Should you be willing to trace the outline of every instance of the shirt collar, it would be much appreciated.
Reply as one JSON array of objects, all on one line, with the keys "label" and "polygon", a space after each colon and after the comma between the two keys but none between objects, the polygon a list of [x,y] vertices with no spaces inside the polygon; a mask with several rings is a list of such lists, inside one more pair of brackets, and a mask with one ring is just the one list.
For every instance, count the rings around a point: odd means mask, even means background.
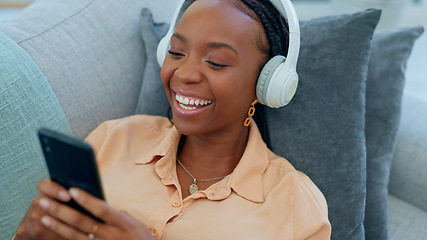
[{"label": "shirt collar", "polygon": [[179,142],[181,135],[175,127],[174,124],[167,132],[164,137],[160,137],[158,142],[154,148],[139,158],[136,159],[135,164],[147,164],[151,162],[160,156],[161,157],[165,156],[171,153],[172,151],[176,155],[177,150]]},{"label": "shirt collar", "polygon": [[[216,184],[216,189],[220,188],[222,193],[214,197],[207,193],[206,196],[212,200],[220,200],[228,197],[231,193],[231,189],[240,196],[248,200],[259,203],[264,201],[264,194],[263,190],[262,177],[269,163],[268,152],[269,151],[263,140],[256,124],[253,121],[250,126],[250,131],[247,146],[241,159],[232,174]],[[156,159],[160,159],[156,164],[156,172],[162,179],[166,177],[177,175],[170,172],[176,168],[175,158],[181,135],[174,126],[169,131],[164,138],[160,140],[156,147],[142,157],[136,160],[134,164],[147,164]],[[210,187],[205,191],[211,191]]]},{"label": "shirt collar", "polygon": [[239,163],[233,173],[232,173],[230,185],[233,190],[240,196],[248,200],[255,202],[264,202],[264,194],[263,190],[262,177],[269,163],[268,152],[269,151],[266,145],[262,139],[261,135],[255,123],[251,122],[248,143],[243,155]]}]

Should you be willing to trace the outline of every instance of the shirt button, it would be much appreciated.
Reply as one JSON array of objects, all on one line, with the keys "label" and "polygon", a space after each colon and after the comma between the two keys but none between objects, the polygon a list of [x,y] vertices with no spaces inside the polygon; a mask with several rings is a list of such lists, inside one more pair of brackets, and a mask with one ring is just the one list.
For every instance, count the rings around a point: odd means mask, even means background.
[{"label": "shirt button", "polygon": [[174,207],[180,207],[181,205],[181,203],[179,202],[173,202],[172,205]]},{"label": "shirt button", "polygon": [[157,230],[156,229],[152,229],[151,232],[153,236],[157,236]]}]

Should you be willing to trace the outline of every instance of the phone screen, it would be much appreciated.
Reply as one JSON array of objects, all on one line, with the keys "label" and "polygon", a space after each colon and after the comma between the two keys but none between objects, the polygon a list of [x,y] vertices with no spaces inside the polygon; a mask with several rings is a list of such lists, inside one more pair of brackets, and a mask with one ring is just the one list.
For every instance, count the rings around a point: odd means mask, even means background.
[{"label": "phone screen", "polygon": [[[80,139],[47,129],[40,129],[38,132],[41,145],[51,179],[67,189],[74,187],[80,188],[101,199],[104,199],[103,193],[95,159],[93,150],[91,146]],[[75,202],[72,200],[64,204],[68,205],[91,217],[96,218],[87,211],[81,207]]]}]

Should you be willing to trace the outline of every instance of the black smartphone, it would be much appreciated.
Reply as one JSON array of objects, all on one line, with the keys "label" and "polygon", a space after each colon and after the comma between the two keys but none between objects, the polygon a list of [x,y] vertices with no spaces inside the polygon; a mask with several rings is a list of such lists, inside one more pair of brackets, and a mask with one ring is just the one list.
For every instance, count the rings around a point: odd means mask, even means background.
[{"label": "black smartphone", "polygon": [[[83,141],[83,140],[73,136],[69,136],[46,128],[38,129],[38,135],[50,176],[51,180],[55,181],[67,189],[74,187],[78,187],[99,198],[104,199],[103,193],[97,167],[93,150],[91,146]],[[69,206],[101,222],[101,221],[79,205],[73,200],[63,203]]]}]

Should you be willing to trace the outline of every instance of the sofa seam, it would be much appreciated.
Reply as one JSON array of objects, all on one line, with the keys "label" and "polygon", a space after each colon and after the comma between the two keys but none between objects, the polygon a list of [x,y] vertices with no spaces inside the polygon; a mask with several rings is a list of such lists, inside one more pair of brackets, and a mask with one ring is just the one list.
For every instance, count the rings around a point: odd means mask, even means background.
[{"label": "sofa seam", "polygon": [[[426,211],[418,206],[410,202],[409,202],[401,197],[397,196],[397,195],[389,193],[388,195],[389,195],[399,200],[400,201],[404,202],[405,204],[409,205],[414,208],[422,212],[427,213],[427,211]],[[389,210],[389,205],[388,208],[388,213],[390,209]],[[388,201],[389,203],[389,200]]]},{"label": "sofa seam", "polygon": [[17,44],[20,44],[32,39],[38,37],[62,24],[67,21],[71,18],[79,14],[83,11],[85,10],[97,0],[91,0],[89,3],[82,8],[80,9],[76,12],[67,17],[55,24],[44,30],[43,31],[32,36],[17,42]]}]

